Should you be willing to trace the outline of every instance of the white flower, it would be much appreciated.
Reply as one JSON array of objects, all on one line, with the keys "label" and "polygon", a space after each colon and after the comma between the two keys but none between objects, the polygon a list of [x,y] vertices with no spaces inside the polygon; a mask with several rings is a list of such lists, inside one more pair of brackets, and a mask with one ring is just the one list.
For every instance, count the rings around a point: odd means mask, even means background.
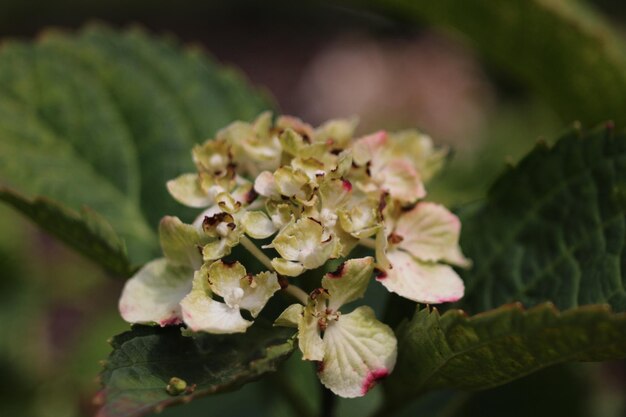
[{"label": "white flower", "polygon": [[400,213],[397,218],[389,218],[389,222],[395,224],[390,228],[380,231],[377,237],[376,257],[382,272],[377,279],[390,291],[417,302],[431,304],[456,301],[464,295],[464,286],[462,280],[449,264],[466,267],[471,264],[461,253],[458,243],[461,225],[459,219],[441,205],[428,202],[420,202],[412,210]]},{"label": "white flower", "polygon": [[395,365],[397,350],[397,341],[391,328],[377,320],[372,309],[366,306],[362,306],[347,314],[342,314],[340,307],[362,297],[371,278],[374,267],[372,257],[347,260],[336,272],[327,274],[322,280],[322,287],[312,293],[306,306],[295,304],[287,308],[276,321],[276,325],[298,327],[299,346],[305,360],[317,361],[318,376],[323,384],[337,395],[348,398],[363,396],[373,387],[378,380],[385,377],[391,373]]}]

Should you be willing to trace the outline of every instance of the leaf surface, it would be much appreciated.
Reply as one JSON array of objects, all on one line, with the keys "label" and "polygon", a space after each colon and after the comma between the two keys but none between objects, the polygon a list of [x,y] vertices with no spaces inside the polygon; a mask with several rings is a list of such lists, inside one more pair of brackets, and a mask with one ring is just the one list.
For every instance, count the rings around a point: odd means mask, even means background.
[{"label": "leaf surface", "polygon": [[626,135],[609,128],[598,128],[587,132],[575,130],[562,137],[553,148],[541,143],[515,167],[510,169],[496,181],[485,202],[464,210],[461,214],[463,226],[461,247],[474,262],[473,268],[463,274],[466,286],[466,295],[459,305],[467,311],[475,313],[491,309],[503,304],[518,301],[528,307],[551,300],[561,310],[588,304],[610,304],[615,311],[624,311],[626,307],[625,275],[626,255],[624,248],[626,232]]},{"label": "leaf surface", "polygon": [[547,302],[526,311],[518,304],[505,305],[497,309],[469,317],[459,310],[451,310],[441,315],[435,310],[424,308],[418,310],[410,321],[406,322],[398,329],[399,355],[396,369],[385,385],[389,405],[400,404],[404,401],[427,391],[445,388],[465,390],[479,390],[498,386],[554,364],[572,361],[602,361],[626,357],[626,313],[611,313],[609,306],[591,305],[560,312]]},{"label": "leaf surface", "polygon": [[[86,206],[102,215],[126,244],[131,264],[138,265],[153,257],[158,250],[155,230],[161,216],[174,213],[188,222],[197,212],[181,206],[170,197],[165,186],[166,181],[193,169],[190,152],[193,145],[212,136],[216,130],[237,119],[249,120],[271,105],[265,96],[250,88],[240,75],[232,70],[220,67],[197,48],[183,48],[171,38],[153,37],[138,29],[117,32],[102,26],[92,25],[73,35],[52,31],[46,33],[35,43],[9,41],[0,48],[0,185],[8,186],[29,197],[41,196],[75,211]],[[72,239],[62,236],[63,228],[52,230],[63,240],[72,244]]]},{"label": "leaf surface", "polygon": [[[275,371],[278,365],[288,358],[294,349],[292,329],[274,328],[258,321],[246,334],[230,335],[219,335],[201,334],[191,337],[183,336],[179,327],[159,327],[138,326],[113,338],[112,342],[113,350],[107,361],[101,377],[104,388],[96,398],[104,403],[97,417],[127,417],[144,415],[174,404],[188,402],[195,398],[234,389],[268,372]],[[190,389],[178,395],[171,395],[165,390],[172,377],[182,378]]]}]

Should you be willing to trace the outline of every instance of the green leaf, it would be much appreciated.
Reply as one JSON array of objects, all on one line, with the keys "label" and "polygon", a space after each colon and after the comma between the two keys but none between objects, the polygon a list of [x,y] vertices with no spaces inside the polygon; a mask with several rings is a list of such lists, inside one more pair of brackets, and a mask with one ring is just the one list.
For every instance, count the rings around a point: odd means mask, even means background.
[{"label": "green leaf", "polygon": [[549,0],[511,0],[499,2],[484,0],[464,0],[460,6],[457,0],[367,0],[347,2],[394,17],[398,20],[412,23],[425,22],[464,35],[479,52],[494,64],[533,88],[543,96],[566,121],[579,120],[590,125],[611,119],[623,125],[626,121],[626,116],[622,110],[626,107],[626,58],[622,42],[606,22],[578,1]]},{"label": "green leaf", "polygon": [[614,132],[610,127],[584,132],[575,130],[561,138],[553,148],[540,144],[515,167],[508,170],[492,187],[485,203],[464,210],[461,214],[463,226],[461,245],[466,254],[475,262],[473,268],[463,274],[466,285],[466,294],[459,306],[474,313],[494,308],[505,303],[519,301],[529,307],[549,300],[562,310],[586,304],[610,304],[615,311],[626,311],[626,275],[623,270],[626,263],[626,253],[623,249],[626,235],[626,135]]},{"label": "green leaf", "polygon": [[608,306],[600,305],[585,306],[563,312],[557,311],[552,304],[546,303],[526,311],[518,304],[508,305],[471,317],[458,310],[451,310],[440,316],[436,309],[425,308],[418,310],[410,321],[406,322],[398,329],[399,355],[395,370],[385,384],[389,407],[398,407],[415,396],[430,390],[449,388],[464,390],[477,390],[495,387],[554,364],[571,361],[600,361],[626,357],[626,313],[613,314]]},{"label": "green leaf", "polygon": [[28,217],[48,232],[57,236],[66,243],[88,258],[92,259],[112,273],[124,277],[130,276],[134,271],[127,257],[125,245],[115,233],[108,222],[94,211],[86,207],[79,213],[59,205],[45,198],[28,199],[11,190],[0,187],[0,200],[10,205]]},{"label": "green leaf", "polygon": [[5,42],[0,50],[0,182],[29,196],[44,196],[76,211],[87,206],[101,214],[126,243],[132,264],[140,264],[153,257],[159,248],[155,232],[159,219],[166,214],[175,214],[189,222],[198,211],[183,208],[170,197],[165,186],[166,181],[194,169],[189,152],[194,144],[212,136],[216,130],[236,119],[250,119],[271,106],[263,95],[248,87],[241,76],[231,70],[221,68],[197,49],[184,49],[176,42],[170,39],[152,37],[137,29],[119,32],[99,26],[90,26],[74,35],[49,31],[35,43]]},{"label": "green leaf", "polygon": [[[190,402],[194,398],[234,389],[268,372],[275,371],[278,365],[288,358],[294,349],[292,329],[274,328],[258,320],[244,335],[221,335],[199,334],[192,337],[183,336],[179,327],[159,327],[136,326],[130,331],[118,335],[112,340],[113,351],[106,362],[105,368],[101,376],[103,389],[97,398],[104,403],[97,416],[102,417],[112,416],[117,417],[141,416],[174,404]],[[189,388],[187,392],[175,396],[165,390],[172,376],[184,380]]]}]

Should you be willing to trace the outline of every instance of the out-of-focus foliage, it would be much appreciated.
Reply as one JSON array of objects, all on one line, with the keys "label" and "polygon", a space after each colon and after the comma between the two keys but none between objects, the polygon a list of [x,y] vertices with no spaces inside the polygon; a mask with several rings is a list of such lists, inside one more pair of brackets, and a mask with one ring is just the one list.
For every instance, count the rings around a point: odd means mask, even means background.
[{"label": "out-of-focus foliage", "polygon": [[511,75],[524,82],[545,98],[566,121],[579,120],[589,126],[611,119],[621,124],[626,124],[623,110],[626,106],[626,59],[623,43],[607,24],[591,9],[579,1],[555,0],[512,0],[495,4],[487,0],[468,0],[461,3],[454,0],[431,1],[427,0],[367,0],[350,2],[355,8],[364,5],[368,8],[406,22],[425,22],[452,32],[462,33],[481,54]]},{"label": "out-of-focus foliage", "polygon": [[[160,218],[169,212],[189,219],[191,214],[169,197],[164,185],[166,181],[191,168],[189,154],[192,146],[234,119],[249,119],[270,105],[264,97],[247,87],[239,75],[230,70],[219,68],[198,50],[182,50],[175,42],[165,39],[152,39],[137,29],[120,33],[93,25],[74,37],[51,31],[34,44],[14,42],[4,44],[0,56],[0,175],[3,182],[30,196],[44,196],[76,210],[86,206],[103,216],[126,242],[131,263],[137,265],[154,256],[157,240],[154,231]],[[60,235],[63,229],[49,229],[55,217],[33,219],[48,223],[46,230]],[[111,263],[96,253],[88,252],[94,260],[107,266]],[[66,237],[68,243],[78,245],[82,243]],[[23,203],[17,209],[28,209]]]}]

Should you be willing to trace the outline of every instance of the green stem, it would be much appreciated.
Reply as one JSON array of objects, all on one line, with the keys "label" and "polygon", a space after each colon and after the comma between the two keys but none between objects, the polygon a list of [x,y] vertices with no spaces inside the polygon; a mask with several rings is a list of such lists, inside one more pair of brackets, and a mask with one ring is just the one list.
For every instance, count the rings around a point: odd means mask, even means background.
[{"label": "green stem", "polygon": [[308,302],[309,297],[307,293],[300,288],[296,286],[291,285],[287,285],[283,290],[290,295],[295,298],[301,303],[305,306]]},{"label": "green stem", "polygon": [[257,247],[250,239],[245,236],[240,237],[240,242],[246,250],[252,254],[256,258],[266,267],[271,271],[274,271],[270,258]]},{"label": "green stem", "polygon": [[362,238],[361,240],[360,238],[359,244],[368,248],[376,250],[376,242],[374,239],[370,238]]},{"label": "green stem", "polygon": [[[275,270],[271,263],[271,259],[256,246],[250,239],[243,235],[240,239],[242,246],[256,258],[266,267],[271,271],[275,273]],[[304,291],[298,287],[292,285],[288,285],[282,289],[301,303],[306,305],[308,301],[308,294]]]}]

